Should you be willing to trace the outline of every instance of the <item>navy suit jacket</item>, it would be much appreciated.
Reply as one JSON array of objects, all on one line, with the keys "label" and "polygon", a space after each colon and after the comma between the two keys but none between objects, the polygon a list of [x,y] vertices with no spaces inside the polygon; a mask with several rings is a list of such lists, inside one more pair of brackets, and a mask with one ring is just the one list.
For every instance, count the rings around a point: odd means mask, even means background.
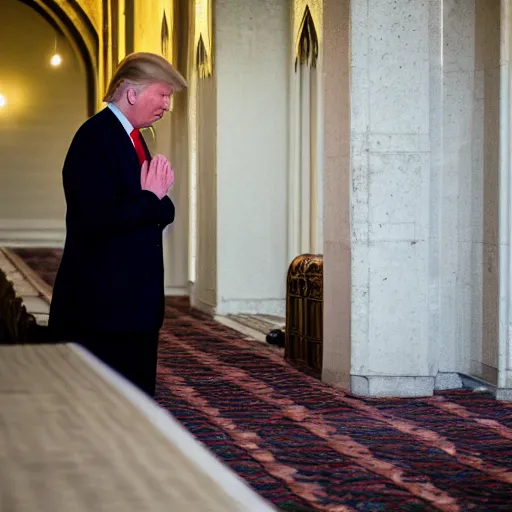
[{"label": "navy suit jacket", "polygon": [[175,208],[168,196],[160,200],[151,192],[142,190],[140,182],[140,166],[134,146],[122,125],[110,109],[106,108],[89,119],[79,128],[68,150],[63,169],[63,183],[67,207],[66,220],[66,241],[54,288],[50,311],[49,328],[55,340],[71,340],[90,335],[101,334],[145,333],[158,331],[163,322],[164,296],[162,230],[174,220]]}]

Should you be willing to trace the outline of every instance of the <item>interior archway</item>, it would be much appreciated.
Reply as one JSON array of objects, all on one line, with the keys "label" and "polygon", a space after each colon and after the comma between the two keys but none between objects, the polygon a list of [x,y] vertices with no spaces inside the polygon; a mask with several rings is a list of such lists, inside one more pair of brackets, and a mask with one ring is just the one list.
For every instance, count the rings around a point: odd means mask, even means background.
[{"label": "interior archway", "polygon": [[[0,148],[2,155],[0,166],[0,242],[4,245],[62,245],[65,233],[65,206],[61,174],[65,156],[75,132],[95,108],[95,89],[88,86],[93,75],[87,72],[82,57],[70,40],[61,24],[56,22],[47,12],[19,0],[2,0],[0,7],[0,49],[2,64],[0,71],[0,92],[4,99],[0,112]],[[60,54],[60,63],[55,64],[53,54]]]},{"label": "interior archway", "polygon": [[79,58],[85,72],[87,95],[87,109],[89,117],[96,112],[99,101],[97,75],[98,77],[99,41],[98,34],[88,17],[76,1],[66,2],[65,6],[59,4],[58,0],[17,0],[34,10],[48,22],[56,31],[65,37]]}]

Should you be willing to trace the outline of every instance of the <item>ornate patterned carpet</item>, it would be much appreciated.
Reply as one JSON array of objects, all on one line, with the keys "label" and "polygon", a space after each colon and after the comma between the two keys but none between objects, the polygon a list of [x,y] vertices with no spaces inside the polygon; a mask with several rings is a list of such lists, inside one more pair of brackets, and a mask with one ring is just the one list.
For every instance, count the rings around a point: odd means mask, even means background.
[{"label": "ornate patterned carpet", "polygon": [[[189,307],[185,298],[168,298],[160,348],[158,400],[199,439],[279,509],[293,511],[512,511],[512,404],[497,402],[488,396],[464,391],[443,393],[427,399],[362,399],[330,387],[300,373],[285,363],[280,352],[256,342],[243,341],[242,336]],[[49,283],[53,281],[60,254],[53,250],[17,250],[18,254]]]}]

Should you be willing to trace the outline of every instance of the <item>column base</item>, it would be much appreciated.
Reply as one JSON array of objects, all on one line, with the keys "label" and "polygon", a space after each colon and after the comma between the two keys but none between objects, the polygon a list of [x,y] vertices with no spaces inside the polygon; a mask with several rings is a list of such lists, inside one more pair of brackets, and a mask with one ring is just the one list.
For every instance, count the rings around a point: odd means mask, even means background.
[{"label": "column base", "polygon": [[463,381],[460,374],[455,372],[439,372],[435,379],[435,390],[438,391],[460,389],[464,387]]},{"label": "column base", "polygon": [[498,388],[497,387],[495,396],[496,400],[503,401],[512,401],[512,388]]},{"label": "column base", "polygon": [[512,388],[499,388],[489,383],[469,375],[453,372],[455,373],[438,373],[437,377],[429,376],[369,376],[351,375],[350,380],[351,392],[356,395],[367,397],[412,398],[428,397],[433,395],[434,391],[438,391],[463,388],[478,393],[489,393],[494,396],[497,401],[512,401]]},{"label": "column base", "polygon": [[411,376],[365,376],[351,375],[351,392],[360,396],[377,397],[397,397],[401,398],[408,397],[425,397],[433,395],[435,386],[435,377],[431,376],[409,377]]}]

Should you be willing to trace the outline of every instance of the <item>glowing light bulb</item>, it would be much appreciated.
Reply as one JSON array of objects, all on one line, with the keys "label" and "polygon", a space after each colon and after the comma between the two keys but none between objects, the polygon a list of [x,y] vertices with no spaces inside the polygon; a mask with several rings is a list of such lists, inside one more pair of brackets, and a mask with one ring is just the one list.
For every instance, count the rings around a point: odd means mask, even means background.
[{"label": "glowing light bulb", "polygon": [[4,95],[0,94],[0,108],[5,107],[7,103],[7,101]]},{"label": "glowing light bulb", "polygon": [[50,62],[52,66],[56,67],[60,65],[62,61],[62,59],[60,55],[56,53],[56,54],[53,55]]}]

